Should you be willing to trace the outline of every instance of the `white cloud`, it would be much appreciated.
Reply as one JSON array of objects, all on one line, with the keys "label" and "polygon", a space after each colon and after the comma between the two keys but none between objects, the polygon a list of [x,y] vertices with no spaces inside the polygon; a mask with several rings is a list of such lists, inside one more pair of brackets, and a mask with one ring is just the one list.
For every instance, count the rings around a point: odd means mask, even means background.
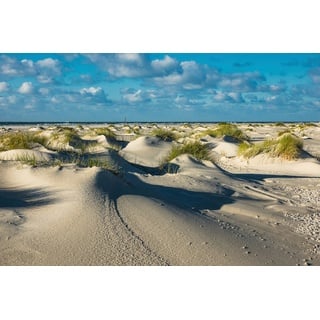
[{"label": "white cloud", "polygon": [[140,65],[143,65],[144,63],[144,59],[143,59],[141,54],[135,53],[118,53],[120,54],[116,54],[116,56],[120,62],[129,63]]},{"label": "white cloud", "polygon": [[145,54],[131,53],[120,53],[118,54],[90,54],[86,55],[91,61],[99,66],[103,70],[107,72],[110,76],[118,78],[124,77],[125,78],[131,78],[144,77],[149,78],[151,77],[167,75],[175,71],[179,68],[179,63],[174,59],[167,55],[162,59],[157,59],[150,61],[149,55]]},{"label": "white cloud", "polygon": [[[103,105],[108,104],[112,102],[108,97],[108,96],[105,92],[101,87],[90,87],[88,88],[84,88],[80,89],[77,93],[78,97],[78,99],[82,102],[86,101],[86,103],[103,104]],[[76,93],[73,94],[76,95]]]},{"label": "white cloud", "polygon": [[155,73],[160,75],[162,74],[164,75],[174,71],[175,70],[179,67],[179,65],[178,61],[174,59],[167,55],[161,60],[157,59],[151,61],[151,66]]},{"label": "white cloud", "polygon": [[9,90],[9,86],[7,82],[0,82],[0,92],[4,92]]},{"label": "white cloud", "polygon": [[100,87],[90,87],[88,88],[84,88],[80,89],[80,93],[84,95],[86,94],[93,95],[101,95],[103,93],[103,89]]},{"label": "white cloud", "polygon": [[51,91],[47,88],[39,88],[38,92],[42,95],[46,95],[45,96],[49,94],[50,92]]},{"label": "white cloud", "polygon": [[189,90],[202,88],[206,82],[206,73],[205,68],[194,61],[184,61],[180,63],[180,69],[166,76],[159,77],[155,77],[154,80],[155,83],[160,86],[180,86],[184,89]]},{"label": "white cloud", "polygon": [[241,93],[237,92],[228,92],[216,91],[213,96],[213,100],[217,102],[224,102],[237,103],[241,103],[245,101]]},{"label": "white cloud", "polygon": [[0,74],[2,74],[8,77],[29,76],[33,76],[36,72],[34,68],[33,62],[30,60],[24,59],[20,61],[15,58],[10,57],[3,54],[0,58]]},{"label": "white cloud", "polygon": [[33,89],[33,86],[31,82],[26,82],[22,83],[22,84],[18,90],[19,93],[24,94],[28,94],[32,93]]},{"label": "white cloud", "polygon": [[87,54],[86,57],[92,62],[96,64],[103,70],[113,77],[120,78],[122,77],[133,78],[144,76],[147,76],[150,72],[150,66],[147,55],[143,54],[129,53],[122,53],[120,54]]},{"label": "white cloud", "polygon": [[123,99],[129,103],[134,103],[143,101],[142,92],[142,90],[138,89],[140,90],[138,90],[134,92],[130,92],[123,94]]},{"label": "white cloud", "polygon": [[40,60],[36,62],[36,66],[41,70],[49,70],[54,73],[56,74],[60,74],[60,63],[58,60],[50,58],[45,58],[47,59]]},{"label": "white cloud", "polygon": [[45,75],[40,75],[36,77],[38,78],[37,79],[39,83],[44,83],[44,84],[48,83],[52,83],[53,80],[52,77]]},{"label": "white cloud", "polygon": [[34,66],[34,62],[31,60],[27,59],[23,59],[22,61],[21,59],[21,64],[26,67],[31,68],[35,67]]},{"label": "white cloud", "polygon": [[161,96],[160,93],[159,93],[154,90],[145,90],[145,91],[140,89],[136,90],[131,88],[127,89],[122,90],[122,99],[126,102],[130,104],[132,104],[144,102],[150,102],[151,100],[155,100]]},{"label": "white cloud", "polygon": [[230,92],[229,91],[228,96],[232,101],[232,102],[236,102],[239,103],[244,102],[244,98],[243,98],[241,93],[239,92]]}]

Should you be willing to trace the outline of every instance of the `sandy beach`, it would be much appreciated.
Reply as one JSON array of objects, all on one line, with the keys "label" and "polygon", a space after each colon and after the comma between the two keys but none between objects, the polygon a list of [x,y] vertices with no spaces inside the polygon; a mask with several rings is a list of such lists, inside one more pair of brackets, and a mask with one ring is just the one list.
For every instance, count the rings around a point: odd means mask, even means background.
[{"label": "sandy beach", "polygon": [[[142,124],[85,125],[3,126],[0,130],[0,222],[0,265],[189,265],[257,266],[262,265],[320,265],[320,124],[278,123],[259,124],[249,123],[236,125],[249,149],[267,139],[278,141],[284,135],[290,135],[301,141],[301,151],[292,159],[263,151],[251,157],[239,154],[241,141],[233,136],[211,134],[219,129],[219,124]],[[186,151],[174,157],[172,151],[195,143],[205,147],[207,155],[201,159]],[[26,135],[25,147],[12,143],[11,138],[18,140],[17,134]]]}]

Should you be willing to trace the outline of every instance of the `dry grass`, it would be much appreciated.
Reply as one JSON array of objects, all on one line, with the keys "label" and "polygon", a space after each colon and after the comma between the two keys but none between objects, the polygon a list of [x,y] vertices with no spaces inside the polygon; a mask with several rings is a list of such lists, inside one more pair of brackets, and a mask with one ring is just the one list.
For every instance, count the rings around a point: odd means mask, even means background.
[{"label": "dry grass", "polygon": [[39,136],[37,133],[25,132],[6,132],[8,133],[1,134],[0,137],[0,151],[6,151],[16,149],[31,149],[33,148],[35,144],[40,144],[46,146],[48,140],[44,137]]},{"label": "dry grass", "polygon": [[220,123],[217,128],[213,129],[209,129],[204,132],[204,134],[210,135],[212,137],[217,137],[217,138],[225,136],[229,136],[233,138],[237,141],[240,142],[249,140],[249,138],[243,131],[239,129],[236,125],[228,123]]},{"label": "dry grass", "polygon": [[167,163],[168,162],[182,154],[189,154],[199,160],[207,160],[209,155],[208,148],[204,145],[197,141],[195,142],[191,142],[183,145],[173,146],[173,147],[166,159]]},{"label": "dry grass", "polygon": [[246,158],[250,158],[255,156],[259,154],[267,154],[273,157],[277,157],[288,160],[292,160],[298,158],[302,151],[303,143],[301,139],[290,133],[284,132],[276,139],[267,140],[256,144],[251,144],[247,142],[244,142],[239,145],[238,154],[243,156]]},{"label": "dry grass", "polygon": [[152,130],[152,135],[158,137],[162,140],[172,142],[170,141],[175,141],[177,138],[176,134],[170,130],[159,128]]}]

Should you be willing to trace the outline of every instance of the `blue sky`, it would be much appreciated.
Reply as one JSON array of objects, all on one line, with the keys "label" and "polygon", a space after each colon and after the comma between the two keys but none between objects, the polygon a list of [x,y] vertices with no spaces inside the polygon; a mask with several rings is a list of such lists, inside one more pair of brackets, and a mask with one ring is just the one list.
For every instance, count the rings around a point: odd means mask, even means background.
[{"label": "blue sky", "polygon": [[320,54],[196,54],[191,53],[127,54],[19,54],[0,54],[0,121],[107,121],[204,121],[320,121]]}]

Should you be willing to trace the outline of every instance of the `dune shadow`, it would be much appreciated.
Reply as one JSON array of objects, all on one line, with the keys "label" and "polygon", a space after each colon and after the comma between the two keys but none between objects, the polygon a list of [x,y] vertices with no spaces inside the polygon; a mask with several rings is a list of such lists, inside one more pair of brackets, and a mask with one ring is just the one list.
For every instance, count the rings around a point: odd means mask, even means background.
[{"label": "dune shadow", "polygon": [[232,173],[224,169],[216,163],[215,164],[215,165],[219,171],[223,172],[222,173],[230,178],[241,181],[253,182],[258,183],[262,182],[264,179],[283,178],[289,179],[308,178],[313,178],[317,179],[317,177],[304,176],[298,175],[294,175],[274,174],[270,174],[250,173]]},{"label": "dune shadow", "polygon": [[35,207],[44,206],[52,203],[56,200],[51,197],[49,192],[44,191],[40,189],[33,188],[33,189],[1,188],[0,188],[0,208],[22,208]]},{"label": "dune shadow", "polygon": [[133,173],[127,173],[124,182],[117,177],[114,177],[117,181],[110,182],[110,174],[104,171],[98,172],[96,183],[97,187],[104,193],[108,193],[109,199],[116,205],[119,198],[125,195],[135,195],[157,200],[162,203],[171,205],[188,211],[199,212],[205,209],[214,210],[218,210],[224,205],[234,203],[235,200],[231,197],[235,190],[221,187],[219,193],[193,191],[185,189],[173,187],[149,184],[143,181]]}]

